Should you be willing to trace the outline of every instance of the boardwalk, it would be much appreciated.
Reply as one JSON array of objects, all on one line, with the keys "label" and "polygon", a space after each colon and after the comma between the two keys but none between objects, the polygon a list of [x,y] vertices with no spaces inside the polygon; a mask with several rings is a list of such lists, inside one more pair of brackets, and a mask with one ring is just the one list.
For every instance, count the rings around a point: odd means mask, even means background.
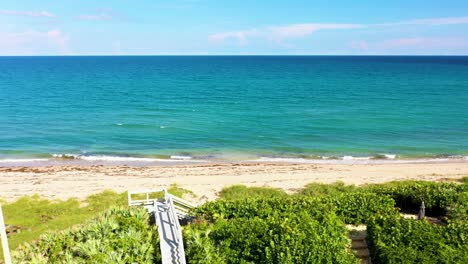
[{"label": "boardwalk", "polygon": [[[155,223],[157,227],[160,240],[160,247],[163,264],[186,264],[183,242],[182,231],[180,226],[179,219],[186,216],[186,213],[193,205],[168,193],[164,190],[157,190],[134,192],[128,192],[128,200],[129,206],[134,206],[141,205],[148,209],[149,213],[153,215]],[[165,197],[153,199],[149,197],[151,193],[156,193],[159,192],[163,192]],[[140,195],[142,194],[146,196],[144,200],[133,200],[131,196],[136,194]]]}]

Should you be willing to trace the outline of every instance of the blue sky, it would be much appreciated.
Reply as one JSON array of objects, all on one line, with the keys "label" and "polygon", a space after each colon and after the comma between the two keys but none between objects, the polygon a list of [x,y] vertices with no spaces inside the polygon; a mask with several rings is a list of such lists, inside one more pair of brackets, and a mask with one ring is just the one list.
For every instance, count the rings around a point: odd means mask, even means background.
[{"label": "blue sky", "polygon": [[209,55],[228,54],[348,54],[352,55],[369,54],[386,54],[421,55],[428,54],[451,55],[468,55],[468,1],[456,0],[434,1],[404,0],[382,1],[368,0],[364,1],[268,0],[113,0],[2,0],[0,4],[0,55],[134,55],[205,54]]}]

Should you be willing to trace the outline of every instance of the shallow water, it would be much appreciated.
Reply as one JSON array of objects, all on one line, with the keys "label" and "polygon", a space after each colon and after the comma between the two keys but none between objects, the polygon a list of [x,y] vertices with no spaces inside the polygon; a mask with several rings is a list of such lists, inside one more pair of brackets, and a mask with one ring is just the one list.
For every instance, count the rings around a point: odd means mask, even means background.
[{"label": "shallow water", "polygon": [[316,159],[322,156],[341,159],[345,156],[362,157],[384,154],[400,157],[439,157],[468,155],[468,57],[361,57],[329,56],[191,57],[0,57],[0,159],[33,159],[70,158],[94,161],[122,161],[124,157],[175,161],[200,160],[255,160],[261,157],[272,158]]}]

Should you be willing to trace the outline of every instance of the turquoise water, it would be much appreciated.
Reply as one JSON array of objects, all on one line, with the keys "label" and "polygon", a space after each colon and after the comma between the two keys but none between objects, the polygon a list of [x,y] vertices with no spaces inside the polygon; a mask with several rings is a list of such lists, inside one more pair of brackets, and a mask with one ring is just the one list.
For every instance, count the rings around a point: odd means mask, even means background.
[{"label": "turquoise water", "polygon": [[130,157],[188,159],[225,159],[230,160],[255,159],[261,157],[292,157],[313,158],[317,156],[336,157],[351,156],[360,157],[391,153],[400,157],[434,157],[452,155],[468,156],[468,57],[368,57],[318,56],[170,57],[148,57],[0,57],[0,159],[51,158],[53,154],[88,159],[99,157]]}]

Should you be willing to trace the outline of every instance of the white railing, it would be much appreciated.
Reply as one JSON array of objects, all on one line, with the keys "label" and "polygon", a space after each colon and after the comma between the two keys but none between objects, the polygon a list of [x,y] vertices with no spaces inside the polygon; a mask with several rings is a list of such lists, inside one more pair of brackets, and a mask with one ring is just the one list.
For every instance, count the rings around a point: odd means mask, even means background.
[{"label": "white railing", "polygon": [[[177,247],[177,262],[180,264],[186,264],[182,230],[179,221],[180,218],[186,217],[190,209],[196,206],[195,205],[171,194],[165,189],[158,189],[155,190],[128,191],[128,206],[143,206],[147,208],[149,212],[154,212],[156,218],[160,209],[160,208],[155,205],[158,203],[163,203],[167,213],[169,214],[170,222],[174,222],[173,224],[176,232],[175,236]],[[158,193],[164,193],[163,197],[152,197],[150,196]],[[139,198],[133,199],[133,195],[144,196],[144,199]],[[159,228],[164,228],[165,225],[160,226],[159,221],[155,220]],[[165,247],[161,246],[161,250],[163,251]]]},{"label": "white railing", "polygon": [[[151,194],[160,193],[164,193],[164,199],[167,194],[167,190],[165,189],[156,189],[154,190],[144,190],[132,191],[128,191],[128,204],[129,206],[148,205],[153,205],[156,200],[158,200],[158,197],[151,197]],[[134,195],[145,195],[145,199],[138,199],[134,200],[132,196]]]},{"label": "white railing", "polygon": [[4,260],[6,264],[10,264],[12,263],[10,254],[7,236],[6,231],[1,204],[0,205],[0,232],[1,240],[3,251]]},{"label": "white railing", "polygon": [[166,191],[165,199],[167,200],[170,198],[173,202],[175,211],[176,211],[179,216],[184,217],[186,216],[190,209],[194,208],[196,206],[193,204],[189,203],[189,202],[182,199],[167,192]]},{"label": "white railing", "polygon": [[185,252],[183,244],[183,239],[182,230],[179,222],[178,217],[174,203],[174,201],[172,195],[166,195],[165,199],[167,203],[168,209],[175,223],[176,233],[177,231],[176,239],[177,245],[178,251],[177,249],[178,254],[179,264],[184,264],[186,263],[185,256]]}]

